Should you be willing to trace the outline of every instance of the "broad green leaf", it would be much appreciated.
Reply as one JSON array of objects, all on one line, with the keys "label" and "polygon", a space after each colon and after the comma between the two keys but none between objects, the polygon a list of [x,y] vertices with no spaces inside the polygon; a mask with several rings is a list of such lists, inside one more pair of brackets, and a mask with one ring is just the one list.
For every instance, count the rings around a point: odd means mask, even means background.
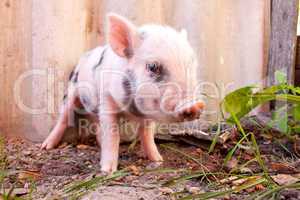
[{"label": "broad green leaf", "polygon": [[[254,93],[254,88],[257,87],[250,86],[238,89],[227,95],[224,99],[222,103],[223,108],[226,112],[231,114],[230,118],[226,120],[230,121],[228,122],[233,122],[232,113],[239,119],[246,115],[258,106],[270,101],[274,100],[291,102],[292,103],[300,104],[300,96],[296,95],[289,94],[285,93],[293,87],[282,83],[281,85],[277,85],[269,87],[258,92]],[[294,92],[295,93],[299,92],[296,89]]]},{"label": "broad green leaf", "polygon": [[251,111],[252,107],[252,101],[253,89],[256,87],[248,86],[250,87],[245,87],[237,90],[227,95],[223,101],[222,105],[223,105],[224,110],[228,113],[229,113],[236,115],[238,119],[239,118],[243,117],[246,114]]}]

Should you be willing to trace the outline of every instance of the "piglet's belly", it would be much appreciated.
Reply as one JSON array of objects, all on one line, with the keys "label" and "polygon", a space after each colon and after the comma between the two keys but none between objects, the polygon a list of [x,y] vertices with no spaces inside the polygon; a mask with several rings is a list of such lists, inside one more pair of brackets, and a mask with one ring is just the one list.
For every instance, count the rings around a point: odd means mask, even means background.
[{"label": "piglet's belly", "polygon": [[118,122],[118,127],[120,131],[119,132],[121,137],[121,141],[126,142],[130,142],[137,138],[138,138],[138,134],[140,125],[140,123],[139,123],[134,120],[124,117],[120,117],[119,121]]},{"label": "piglet's belly", "polygon": [[87,113],[96,114],[98,114],[99,110],[98,109],[99,105],[99,101],[97,97],[97,93],[95,88],[89,88],[85,87],[81,86],[83,87],[77,87],[78,95],[78,97],[82,106]]}]

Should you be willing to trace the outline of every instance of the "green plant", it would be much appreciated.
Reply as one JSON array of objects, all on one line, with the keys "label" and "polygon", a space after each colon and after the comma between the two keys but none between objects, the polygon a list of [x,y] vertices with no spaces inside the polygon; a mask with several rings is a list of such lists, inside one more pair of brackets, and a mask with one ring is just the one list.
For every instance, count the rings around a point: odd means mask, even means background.
[{"label": "green plant", "polygon": [[[288,188],[299,188],[299,183],[289,185],[279,186],[273,181],[263,160],[254,133],[245,131],[240,120],[257,107],[266,103],[274,101],[276,102],[276,107],[272,114],[272,119],[268,125],[270,127],[276,127],[289,138],[293,139],[296,135],[300,133],[300,88],[287,84],[286,75],[279,71],[275,73],[277,83],[279,84],[262,89],[256,86],[248,86],[236,90],[227,95],[221,102],[221,107],[222,113],[218,115],[221,116],[225,119],[218,118],[218,134],[220,131],[220,123],[224,120],[228,123],[237,127],[238,131],[241,133],[241,137],[235,145],[227,154],[224,161],[224,165],[231,159],[235,152],[242,144],[246,144],[252,151],[255,157],[241,166],[241,167],[246,166],[250,163],[255,162],[259,165],[263,172],[262,174],[254,175],[249,176],[249,174],[235,174],[235,170],[233,170],[224,177],[238,177],[249,180],[244,184],[236,188],[226,189],[226,184],[220,184],[218,188],[222,191],[210,192],[206,192],[195,195],[189,195],[182,198],[181,200],[195,199],[207,199],[219,197],[240,192],[245,189],[252,187],[259,184],[263,184],[267,186],[267,188],[249,197],[249,199],[265,199],[272,195],[275,195],[282,190]],[[172,179],[165,183],[165,185],[170,186],[189,179],[210,175],[202,172],[194,172]],[[216,144],[216,137],[215,137],[210,147],[209,152],[213,151]],[[259,127],[265,131],[266,127]],[[258,178],[253,179],[253,176]]]},{"label": "green plant", "polygon": [[[7,178],[8,180],[10,176],[14,176],[20,172],[19,170],[10,170],[8,169],[8,165],[7,152],[5,147],[7,142],[5,138],[1,136],[0,137],[0,199],[7,200],[23,200],[24,198],[19,197],[14,194],[15,190],[16,183],[13,183],[11,187],[9,188],[8,189],[6,185],[5,187],[5,181]],[[35,190],[35,185],[33,181],[31,181],[30,188],[30,197],[26,199],[32,199],[31,196],[31,195]]]},{"label": "green plant", "polygon": [[283,73],[277,72],[276,76],[279,84],[277,85],[268,87],[264,89],[260,89],[255,86],[249,86],[241,88],[232,92],[225,97],[221,104],[224,112],[231,115],[226,119],[230,123],[236,123],[235,117],[239,120],[246,115],[259,106],[272,101],[280,102],[277,108],[273,111],[272,118],[273,119],[269,124],[270,127],[275,126],[279,128],[281,132],[286,134],[289,136],[294,135],[300,133],[300,88],[286,83]]}]

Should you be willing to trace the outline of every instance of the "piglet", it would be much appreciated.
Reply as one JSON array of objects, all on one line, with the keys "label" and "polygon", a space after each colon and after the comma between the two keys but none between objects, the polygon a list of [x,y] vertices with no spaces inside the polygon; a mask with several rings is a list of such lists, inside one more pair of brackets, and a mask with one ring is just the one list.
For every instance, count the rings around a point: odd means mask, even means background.
[{"label": "piglet", "polygon": [[153,122],[177,122],[198,119],[204,107],[204,102],[200,99],[195,98],[193,94],[197,86],[197,58],[187,39],[187,35],[185,30],[178,32],[171,27],[158,25],[146,25],[138,27],[125,18],[115,14],[108,14],[107,45],[96,48],[84,54],[70,76],[68,89],[58,121],[53,129],[42,145],[41,149],[52,149],[60,142],[74,112],[85,112],[93,122],[97,124],[97,135],[101,148],[101,171],[111,173],[117,170],[120,138],[118,123],[120,118],[125,118],[139,123],[138,132],[145,155],[153,162],[162,162],[163,160],[154,141],[154,135]]}]

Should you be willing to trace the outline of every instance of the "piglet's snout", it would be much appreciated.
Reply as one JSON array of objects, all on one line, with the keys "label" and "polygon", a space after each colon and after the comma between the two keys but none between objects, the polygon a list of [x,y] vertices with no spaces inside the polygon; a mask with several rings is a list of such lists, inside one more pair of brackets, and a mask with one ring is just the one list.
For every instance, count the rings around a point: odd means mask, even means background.
[{"label": "piglet's snout", "polygon": [[204,103],[203,101],[199,101],[197,102],[187,103],[182,106],[177,112],[178,118],[182,121],[189,121],[194,120],[199,118],[204,108]]}]

